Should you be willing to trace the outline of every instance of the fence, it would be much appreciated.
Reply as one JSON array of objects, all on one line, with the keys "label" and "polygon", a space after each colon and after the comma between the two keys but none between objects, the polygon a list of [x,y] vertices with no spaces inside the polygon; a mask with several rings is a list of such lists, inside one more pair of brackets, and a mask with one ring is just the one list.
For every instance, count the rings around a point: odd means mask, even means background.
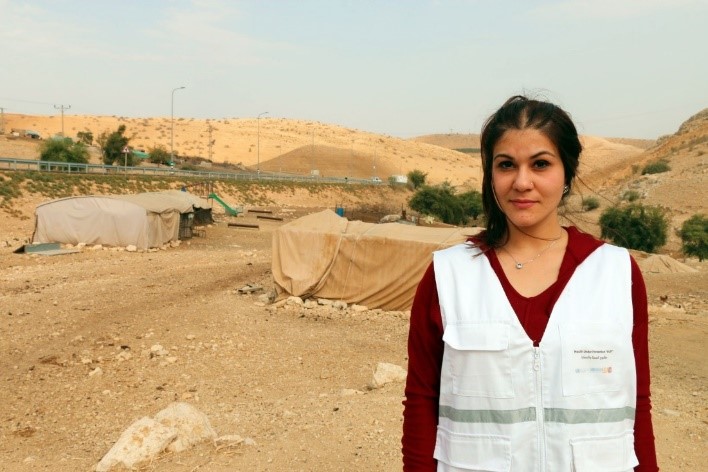
[{"label": "fence", "polygon": [[335,177],[307,176],[283,173],[262,172],[258,173],[238,172],[222,172],[191,170],[187,170],[165,167],[138,167],[114,165],[90,164],[60,162],[7,158],[0,158],[0,170],[33,171],[78,174],[131,175],[147,175],[169,177],[192,177],[215,180],[271,181],[284,181],[337,184],[375,184],[379,183],[368,179],[357,179],[342,177]]}]

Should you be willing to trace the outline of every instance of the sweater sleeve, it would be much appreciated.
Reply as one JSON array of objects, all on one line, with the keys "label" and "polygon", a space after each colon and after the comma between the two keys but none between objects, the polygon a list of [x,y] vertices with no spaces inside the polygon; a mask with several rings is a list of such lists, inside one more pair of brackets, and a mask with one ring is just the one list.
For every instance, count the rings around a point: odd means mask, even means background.
[{"label": "sweater sleeve", "polygon": [[655,447],[655,441],[651,416],[650,381],[650,372],[648,346],[648,313],[646,288],[641,272],[636,262],[632,257],[631,261],[632,271],[632,299],[634,314],[634,324],[632,336],[637,378],[637,396],[634,437],[635,441],[635,452],[640,464],[634,468],[635,472],[654,472],[658,471]]},{"label": "sweater sleeve", "polygon": [[440,382],[440,376],[444,347],[442,339],[443,330],[434,272],[431,263],[419,284],[412,306],[408,342],[408,372],[404,399],[402,447],[404,472],[434,472],[438,466],[433,456],[436,438],[438,418],[438,402]]}]

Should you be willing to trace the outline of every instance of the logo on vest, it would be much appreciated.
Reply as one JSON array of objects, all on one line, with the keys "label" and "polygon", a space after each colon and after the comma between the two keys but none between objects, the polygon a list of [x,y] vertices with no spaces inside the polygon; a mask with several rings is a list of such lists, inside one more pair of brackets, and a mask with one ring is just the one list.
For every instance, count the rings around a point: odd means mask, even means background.
[{"label": "logo on vest", "polygon": [[[610,359],[614,351],[613,349],[599,350],[577,349],[573,351],[576,365],[582,365],[582,367],[579,366],[574,369],[575,373],[584,374],[582,373],[597,374],[611,374],[613,370],[611,365],[606,365],[607,362],[611,362]],[[596,366],[600,362],[605,365]]]}]

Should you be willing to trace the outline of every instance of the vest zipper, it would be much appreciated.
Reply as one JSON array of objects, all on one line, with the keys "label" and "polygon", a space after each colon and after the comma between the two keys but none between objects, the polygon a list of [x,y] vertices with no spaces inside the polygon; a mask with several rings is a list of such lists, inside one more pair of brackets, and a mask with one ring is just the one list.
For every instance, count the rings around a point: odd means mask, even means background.
[{"label": "vest zipper", "polygon": [[540,347],[534,347],[534,361],[533,365],[535,382],[537,430],[538,439],[539,461],[539,471],[544,472],[546,469],[545,438],[545,430],[544,426],[545,422],[544,415],[542,384],[542,375],[541,368]]}]

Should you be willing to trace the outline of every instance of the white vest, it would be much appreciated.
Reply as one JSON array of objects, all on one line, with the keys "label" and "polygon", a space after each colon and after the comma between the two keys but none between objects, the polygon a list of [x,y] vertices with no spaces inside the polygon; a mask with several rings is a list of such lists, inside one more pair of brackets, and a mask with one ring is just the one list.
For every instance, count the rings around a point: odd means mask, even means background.
[{"label": "white vest", "polygon": [[462,244],[434,253],[434,267],[444,330],[444,352],[441,373],[438,432],[434,456],[438,461],[438,471],[531,472],[630,472],[638,463],[634,449],[633,431],[636,402],[636,371],[632,344],[633,314],[631,295],[631,265],[627,250],[606,244],[597,249],[577,268],[555,305],[539,347],[535,347],[518,320],[488,259],[477,249]]}]

